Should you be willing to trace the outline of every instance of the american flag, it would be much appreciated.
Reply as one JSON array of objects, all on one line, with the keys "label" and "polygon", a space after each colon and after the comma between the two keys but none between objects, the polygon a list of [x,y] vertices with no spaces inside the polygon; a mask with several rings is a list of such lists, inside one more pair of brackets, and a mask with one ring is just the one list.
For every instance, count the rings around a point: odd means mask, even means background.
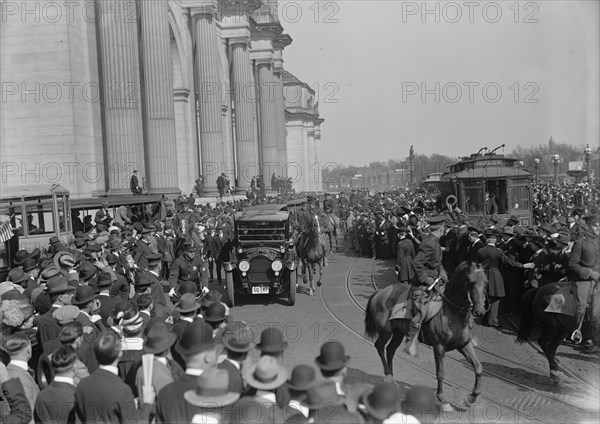
[{"label": "american flag", "polygon": [[2,216],[2,218],[7,218],[0,226],[0,243],[3,243],[9,240],[13,237],[13,233],[9,217]]}]

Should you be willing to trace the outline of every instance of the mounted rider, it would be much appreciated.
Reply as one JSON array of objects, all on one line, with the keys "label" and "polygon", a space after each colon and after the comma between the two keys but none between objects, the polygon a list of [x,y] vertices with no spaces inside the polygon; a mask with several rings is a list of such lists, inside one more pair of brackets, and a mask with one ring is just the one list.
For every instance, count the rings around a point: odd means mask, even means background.
[{"label": "mounted rider", "polygon": [[[295,227],[299,233],[298,242],[296,247],[299,254],[304,247],[305,241],[306,240],[305,235],[313,228],[317,228],[318,237],[319,241],[323,247],[324,252],[328,252],[321,231],[321,226],[319,222],[319,212],[318,208],[315,204],[315,198],[309,195],[306,202],[301,203],[301,208],[296,215],[296,222]],[[326,258],[324,258],[323,265],[326,266]]]},{"label": "mounted rider", "polygon": [[423,240],[420,245],[417,253],[413,260],[413,267],[415,272],[415,276],[411,282],[411,291],[410,295],[412,300],[414,315],[412,319],[408,334],[408,339],[405,346],[404,351],[412,356],[417,356],[417,342],[423,318],[426,312],[424,300],[432,287],[436,284],[442,284],[447,282],[448,278],[445,270],[442,265],[442,249],[439,239],[445,232],[445,223],[449,218],[445,215],[439,215],[430,218],[427,220],[430,232]]}]

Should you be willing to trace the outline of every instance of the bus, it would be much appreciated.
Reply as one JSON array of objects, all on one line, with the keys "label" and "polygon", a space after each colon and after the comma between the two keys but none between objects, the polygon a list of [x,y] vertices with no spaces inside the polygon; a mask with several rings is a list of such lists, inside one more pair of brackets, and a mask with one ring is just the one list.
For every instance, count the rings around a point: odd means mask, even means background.
[{"label": "bus", "polygon": [[72,242],[73,238],[70,215],[70,191],[56,183],[52,185],[24,185],[17,187],[2,187],[0,194],[0,215],[5,216],[9,223],[14,235],[11,239],[0,244],[0,275],[11,268],[14,255],[18,249],[22,249],[30,252],[36,249],[45,249],[49,244],[50,238],[55,236],[66,245]]}]

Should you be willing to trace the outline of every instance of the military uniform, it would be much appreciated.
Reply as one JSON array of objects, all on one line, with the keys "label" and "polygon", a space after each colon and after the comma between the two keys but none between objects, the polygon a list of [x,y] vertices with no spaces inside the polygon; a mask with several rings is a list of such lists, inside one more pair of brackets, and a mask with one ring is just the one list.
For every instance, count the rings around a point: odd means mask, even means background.
[{"label": "military uniform", "polygon": [[[416,353],[416,342],[423,317],[423,299],[427,288],[433,284],[437,277],[441,278],[445,283],[447,280],[447,276],[442,264],[442,251],[438,235],[430,232],[421,243],[413,261],[413,265],[415,276],[411,283],[411,298],[413,302],[415,313],[411,323],[408,336],[409,336],[405,350],[409,354],[414,356]],[[434,231],[444,224],[447,218],[445,215],[429,218],[430,229]]]}]

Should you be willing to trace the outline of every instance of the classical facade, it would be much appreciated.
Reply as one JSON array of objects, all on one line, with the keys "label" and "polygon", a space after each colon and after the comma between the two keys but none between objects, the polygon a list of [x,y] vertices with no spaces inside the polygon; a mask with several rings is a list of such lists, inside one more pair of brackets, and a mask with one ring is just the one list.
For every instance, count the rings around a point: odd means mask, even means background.
[{"label": "classical facade", "polygon": [[297,190],[319,190],[319,172],[320,120],[314,104],[314,94],[304,83],[302,98],[283,97],[288,84],[303,86],[301,82],[283,70],[283,50],[292,42],[279,21],[276,1],[270,0],[80,0],[76,2],[58,2],[39,0],[35,2],[2,2],[0,21],[0,35],[2,99],[0,106],[0,154],[2,165],[2,185],[58,183],[69,189],[74,197],[91,197],[106,194],[129,194],[129,179],[136,169],[141,182],[150,193],[189,193],[200,175],[204,176],[206,191],[216,191],[216,178],[224,172],[242,192],[249,189],[252,177],[261,174],[268,190],[272,174],[292,177]]}]

